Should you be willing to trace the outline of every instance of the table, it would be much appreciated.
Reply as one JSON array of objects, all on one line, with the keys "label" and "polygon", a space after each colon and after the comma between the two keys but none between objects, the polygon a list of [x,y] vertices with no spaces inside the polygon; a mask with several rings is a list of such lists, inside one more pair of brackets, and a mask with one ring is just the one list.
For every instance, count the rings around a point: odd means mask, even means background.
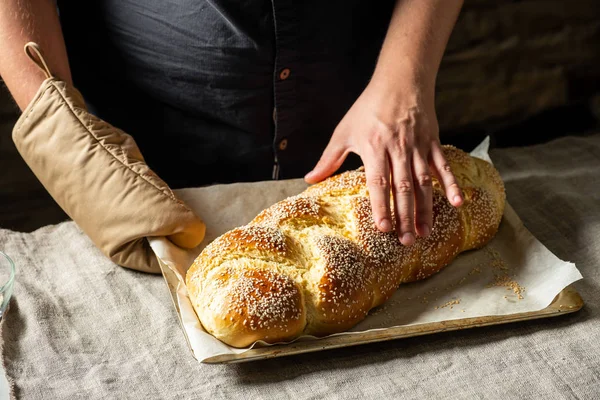
[{"label": "table", "polygon": [[18,270],[14,297],[2,327],[6,372],[15,384],[14,395],[26,399],[49,398],[281,398],[319,399],[324,398],[599,398],[600,387],[600,138],[600,134],[586,137],[565,137],[543,145],[492,150],[491,155],[506,184],[508,200],[532,233],[560,258],[576,263],[585,279],[574,284],[587,304],[580,312],[563,317],[440,334],[237,365],[207,365],[196,363],[187,348],[162,278],[120,268],[105,258],[72,221],[45,227],[31,233],[20,233],[0,229],[0,247],[15,260]]}]

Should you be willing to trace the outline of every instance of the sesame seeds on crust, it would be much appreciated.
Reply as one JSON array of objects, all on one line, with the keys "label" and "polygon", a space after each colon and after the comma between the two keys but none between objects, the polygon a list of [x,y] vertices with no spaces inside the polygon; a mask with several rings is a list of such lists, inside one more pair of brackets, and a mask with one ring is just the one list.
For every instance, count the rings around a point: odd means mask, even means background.
[{"label": "sesame seeds on crust", "polygon": [[285,199],[262,211],[250,224],[260,224],[262,223],[276,226],[290,219],[301,219],[313,222],[319,219],[321,207],[320,206],[317,198],[298,195]]},{"label": "sesame seeds on crust", "polygon": [[365,173],[361,170],[345,172],[310,187],[302,193],[279,202],[260,213],[250,224],[233,230],[219,237],[202,252],[188,272],[187,280],[188,292],[203,325],[218,338],[234,346],[245,346],[255,340],[273,341],[296,337],[304,333],[320,335],[346,330],[365,317],[369,310],[388,299],[401,283],[423,279],[437,272],[450,262],[462,251],[481,246],[491,239],[497,230],[504,207],[504,188],[498,172],[487,162],[475,159],[455,147],[443,146],[446,157],[465,195],[464,205],[458,210],[449,203],[439,182],[433,179],[433,228],[428,238],[417,237],[416,243],[408,247],[402,245],[394,232],[383,233],[376,229],[368,196]]},{"label": "sesame seeds on crust", "polygon": [[215,273],[210,276],[210,283],[205,287],[203,296],[197,298],[200,304],[194,305],[206,329],[222,340],[244,346],[261,339],[284,340],[294,336],[303,329],[306,320],[303,296],[300,286],[290,277],[279,272],[274,268],[269,268],[268,263],[254,263],[250,260],[240,263],[229,261]]},{"label": "sesame seeds on crust", "polygon": [[331,177],[306,189],[303,194],[310,196],[344,196],[356,194],[366,189],[366,175],[362,169],[352,171],[348,171]]},{"label": "sesame seeds on crust", "polygon": [[327,319],[339,319],[335,317],[344,319],[361,317],[363,313],[371,308],[371,289],[373,274],[373,267],[368,263],[366,258],[357,245],[350,240],[337,236],[324,236],[318,237],[315,241],[323,260],[324,272],[318,284],[317,308],[321,308]]},{"label": "sesame seeds on crust", "polygon": [[253,250],[262,252],[284,254],[286,251],[286,238],[280,230],[268,226],[252,225],[247,225],[231,230],[213,241],[202,253],[207,257],[215,257],[225,252],[243,252]]}]

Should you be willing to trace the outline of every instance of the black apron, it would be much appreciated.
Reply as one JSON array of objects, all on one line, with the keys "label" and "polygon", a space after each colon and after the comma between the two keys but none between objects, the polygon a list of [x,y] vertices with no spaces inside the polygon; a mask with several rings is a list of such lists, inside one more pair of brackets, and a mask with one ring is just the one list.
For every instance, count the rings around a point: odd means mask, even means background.
[{"label": "black apron", "polygon": [[[250,181],[301,177],[314,167],[338,123],[365,87],[371,77],[389,22],[394,1],[345,1],[185,0],[175,1],[153,0],[58,0],[59,12],[75,85],[82,92],[92,112],[133,136],[151,168],[174,188],[197,186],[221,182]],[[361,162],[355,155],[341,169],[356,168]]]}]

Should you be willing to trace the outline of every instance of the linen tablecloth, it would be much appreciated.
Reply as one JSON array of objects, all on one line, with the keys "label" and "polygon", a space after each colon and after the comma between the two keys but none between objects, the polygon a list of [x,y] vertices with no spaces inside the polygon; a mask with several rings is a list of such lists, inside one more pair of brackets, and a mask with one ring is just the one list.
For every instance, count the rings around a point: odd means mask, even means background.
[{"label": "linen tablecloth", "polygon": [[26,399],[70,399],[125,398],[137,399],[240,398],[287,398],[310,399],[333,398],[545,398],[600,398],[600,381],[600,134],[586,137],[568,137],[532,147],[491,150],[491,155],[505,182],[509,201],[530,231],[558,257],[575,263],[585,278],[574,285],[587,304],[580,312],[557,318],[467,330],[236,365],[208,365],[196,363],[186,345],[163,278],[120,268],[106,259],[72,221],[46,227],[29,234],[0,230],[0,248],[13,258],[18,268],[14,297],[2,325],[5,369],[14,383],[14,396]]}]

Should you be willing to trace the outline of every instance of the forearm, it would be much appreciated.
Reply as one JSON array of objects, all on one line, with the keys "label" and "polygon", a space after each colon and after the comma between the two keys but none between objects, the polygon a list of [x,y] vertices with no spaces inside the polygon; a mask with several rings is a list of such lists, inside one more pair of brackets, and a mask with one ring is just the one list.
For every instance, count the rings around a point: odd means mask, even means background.
[{"label": "forearm", "polygon": [[24,44],[30,41],[37,42],[43,50],[46,61],[53,74],[61,79],[71,83],[71,76],[63,37],[54,0],[3,0],[0,6],[0,75],[22,111],[32,99],[45,77],[43,73],[28,59],[23,50]]},{"label": "forearm", "polygon": [[407,90],[411,90],[416,87],[433,95],[436,77],[445,48],[463,2],[462,0],[397,0],[390,24],[372,80],[391,91],[405,96]]}]

